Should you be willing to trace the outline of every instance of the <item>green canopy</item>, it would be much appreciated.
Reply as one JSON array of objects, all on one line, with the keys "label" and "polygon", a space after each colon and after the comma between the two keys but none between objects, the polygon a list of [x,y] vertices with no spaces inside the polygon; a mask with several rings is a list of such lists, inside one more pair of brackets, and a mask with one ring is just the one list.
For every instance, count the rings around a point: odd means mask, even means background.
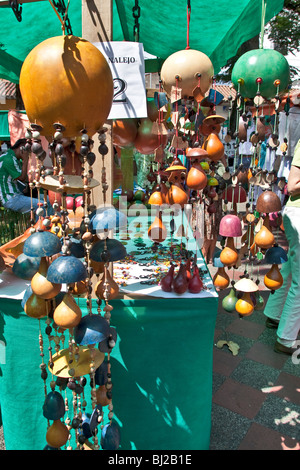
[{"label": "green canopy", "polygon": [[[234,56],[242,43],[258,34],[261,30],[262,6],[262,0],[218,0],[214,1],[190,0],[190,15],[189,22],[187,17],[188,5],[187,0],[174,0],[170,2],[163,2],[159,0],[139,0],[140,14],[138,19],[139,29],[139,41],[143,43],[145,51],[157,57],[157,60],[146,60],[146,71],[159,71],[162,63],[168,56],[175,52],[186,48],[188,41],[190,49],[197,49],[209,56],[214,66],[216,75],[226,63],[228,59]],[[11,8],[7,7],[0,8],[1,21],[0,38],[0,78],[5,78],[13,82],[18,83],[22,63],[33,47],[49,37],[62,35],[61,25],[49,1],[38,1],[31,3],[22,3],[22,21],[18,22]],[[134,0],[113,0],[113,41],[135,41],[134,30],[135,19],[133,15]],[[81,0],[71,0],[68,13],[73,34],[81,37],[82,31]],[[266,23],[283,8],[284,0],[267,0],[265,19]],[[189,24],[189,36],[187,33]]]}]

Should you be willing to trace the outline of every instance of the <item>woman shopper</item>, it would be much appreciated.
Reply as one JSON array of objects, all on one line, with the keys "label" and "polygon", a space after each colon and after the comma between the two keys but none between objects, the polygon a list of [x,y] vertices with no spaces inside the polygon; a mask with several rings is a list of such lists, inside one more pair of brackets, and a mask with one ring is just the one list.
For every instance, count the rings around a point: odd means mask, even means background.
[{"label": "woman shopper", "polygon": [[264,313],[267,317],[266,326],[270,328],[277,328],[277,339],[274,346],[275,352],[291,355],[299,349],[297,338],[300,327],[300,291],[299,287],[300,273],[300,138],[295,149],[287,184],[289,198],[283,212],[283,223],[286,237],[289,245],[288,256],[288,261],[283,264],[281,269],[281,273],[283,277],[283,283],[282,287],[269,297]]}]

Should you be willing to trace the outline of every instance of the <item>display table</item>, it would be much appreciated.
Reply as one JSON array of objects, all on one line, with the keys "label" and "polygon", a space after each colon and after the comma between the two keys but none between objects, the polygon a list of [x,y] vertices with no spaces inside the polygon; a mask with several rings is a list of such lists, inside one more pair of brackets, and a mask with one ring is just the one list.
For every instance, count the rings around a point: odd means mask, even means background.
[{"label": "display table", "polygon": [[[218,298],[211,282],[209,288],[196,295],[187,294],[166,296],[159,287],[160,296],[157,295],[157,286],[141,286],[156,290],[156,294],[152,292],[143,293],[134,299],[130,299],[130,286],[122,287],[122,298],[110,301],[113,307],[111,323],[117,329],[118,339],[111,355],[113,390],[113,401],[115,417],[121,428],[121,450],[205,450],[209,448],[211,423],[212,371],[213,340]],[[4,271],[1,276],[0,289],[0,338],[5,345],[2,357],[0,387],[0,399],[5,442],[7,450],[41,450],[46,444],[47,421],[41,412],[44,399],[43,382],[40,377],[39,321],[26,316],[21,306],[21,300],[29,282],[18,279],[12,273]],[[85,299],[78,299],[83,315],[87,313]]]}]

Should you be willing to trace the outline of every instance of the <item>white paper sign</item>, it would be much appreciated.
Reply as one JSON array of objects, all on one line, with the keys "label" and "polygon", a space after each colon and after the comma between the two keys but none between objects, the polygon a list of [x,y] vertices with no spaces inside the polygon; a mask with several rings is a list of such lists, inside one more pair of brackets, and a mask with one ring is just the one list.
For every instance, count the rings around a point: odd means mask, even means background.
[{"label": "white paper sign", "polygon": [[108,119],[142,118],[147,116],[147,103],[145,81],[145,76],[144,53],[143,44],[135,42],[123,42],[97,42],[93,44],[103,53],[106,58],[111,69],[114,83],[114,95],[113,102]]}]

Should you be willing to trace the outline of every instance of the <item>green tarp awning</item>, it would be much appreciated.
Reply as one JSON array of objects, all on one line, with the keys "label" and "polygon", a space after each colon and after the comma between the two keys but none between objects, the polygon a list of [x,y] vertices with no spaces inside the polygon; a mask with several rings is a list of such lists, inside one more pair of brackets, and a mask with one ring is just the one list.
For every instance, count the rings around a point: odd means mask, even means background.
[{"label": "green tarp awning", "polygon": [[[262,0],[218,0],[214,1],[190,0],[189,44],[190,48],[199,50],[209,56],[213,63],[216,74],[237,51],[240,45],[247,40],[257,35],[261,31]],[[5,78],[17,84],[22,63],[27,55],[35,45],[50,37],[62,34],[61,25],[50,3],[46,1],[40,1],[32,3],[23,3],[22,8],[22,21],[18,22],[11,8],[7,7],[0,8],[0,78]],[[139,24],[139,40],[143,43],[145,51],[158,57],[158,61],[146,61],[146,71],[159,71],[162,61],[174,52],[187,48],[187,0],[175,0],[171,2],[163,2],[159,0],[139,0],[140,11]],[[132,9],[134,5],[134,0],[114,0],[113,7],[113,41],[134,41],[134,19]],[[73,35],[82,36],[81,0],[70,0],[69,17]],[[267,0],[265,21],[267,22],[283,8],[283,0]]]},{"label": "green tarp awning", "polygon": [[8,111],[6,111],[0,110],[0,141],[9,140],[10,140],[9,126],[8,121]]}]

